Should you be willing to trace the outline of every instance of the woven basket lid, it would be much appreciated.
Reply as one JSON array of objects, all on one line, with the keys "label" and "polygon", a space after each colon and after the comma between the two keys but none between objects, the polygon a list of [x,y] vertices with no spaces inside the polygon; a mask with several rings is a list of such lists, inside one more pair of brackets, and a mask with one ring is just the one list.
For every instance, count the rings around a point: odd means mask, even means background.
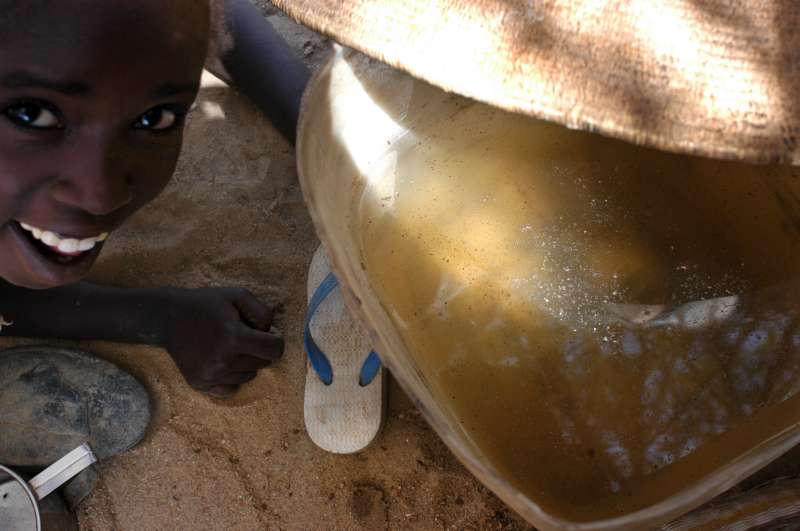
[{"label": "woven basket lid", "polygon": [[275,0],[275,4],[297,20],[347,45],[445,89],[510,110],[658,148],[713,157],[800,164],[800,0]]}]

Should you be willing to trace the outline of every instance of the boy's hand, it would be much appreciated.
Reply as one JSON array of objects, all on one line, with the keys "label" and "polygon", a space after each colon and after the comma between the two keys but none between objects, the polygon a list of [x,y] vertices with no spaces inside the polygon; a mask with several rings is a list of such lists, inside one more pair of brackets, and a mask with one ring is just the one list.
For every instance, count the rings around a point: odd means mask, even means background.
[{"label": "boy's hand", "polygon": [[273,309],[262,303],[246,289],[232,288],[211,288],[189,289],[171,288],[169,294],[169,304],[164,332],[164,345],[187,381],[193,388],[217,396],[228,396],[242,384],[255,378],[258,370],[268,366],[282,355],[284,343],[281,335],[272,325]]},{"label": "boy's hand", "polygon": [[280,357],[283,350],[283,340],[279,332],[272,327],[273,309],[259,301],[248,290],[232,288],[203,288],[199,289],[159,288],[126,289],[83,282],[46,290],[33,290],[17,287],[0,280],[0,299],[3,317],[14,324],[1,330],[2,335],[44,338],[54,337],[79,340],[90,339],[159,345],[166,348],[190,385],[196,389],[218,396],[230,395],[241,384],[254,378],[259,370]]}]

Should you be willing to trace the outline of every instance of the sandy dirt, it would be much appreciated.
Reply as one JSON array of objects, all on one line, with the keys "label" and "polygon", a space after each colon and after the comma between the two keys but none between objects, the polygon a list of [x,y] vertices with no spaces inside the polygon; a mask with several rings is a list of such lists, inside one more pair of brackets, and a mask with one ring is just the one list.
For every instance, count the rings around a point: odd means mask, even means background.
[{"label": "sandy dirt", "polygon": [[[527,526],[460,465],[392,380],[386,426],[375,445],[355,456],[335,456],[319,450],[306,435],[302,416],[305,361],[301,340],[307,267],[318,243],[297,182],[293,150],[243,97],[209,76],[188,121],[185,146],[176,176],[162,195],[111,238],[93,275],[95,281],[125,286],[245,286],[263,299],[284,304],[278,323],[286,338],[285,358],[274,368],[263,372],[230,400],[212,400],[189,389],[165,351],[154,348],[106,343],[82,343],[77,346],[120,365],[140,379],[150,391],[155,415],[145,440],[134,449],[100,464],[100,483],[78,510],[81,530],[426,529],[523,529]],[[330,44],[263,4],[263,12],[311,67],[318,66]],[[21,341],[3,340],[0,347]]]}]

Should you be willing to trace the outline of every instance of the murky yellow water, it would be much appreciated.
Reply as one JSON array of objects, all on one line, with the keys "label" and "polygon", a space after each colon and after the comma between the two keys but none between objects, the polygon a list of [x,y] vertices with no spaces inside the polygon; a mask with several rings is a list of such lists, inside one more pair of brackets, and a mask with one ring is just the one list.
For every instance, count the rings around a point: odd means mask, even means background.
[{"label": "murky yellow water", "polygon": [[800,261],[800,179],[787,168],[768,168],[670,155],[504,113],[476,104],[460,105],[449,121],[423,124],[376,163],[385,169],[383,180],[364,194],[359,217],[366,271],[432,388],[498,470],[519,489],[551,512],[576,521],[612,517],[652,504],[736,457],[761,440],[800,419],[800,406],[794,396],[800,386],[800,346],[798,268]]}]

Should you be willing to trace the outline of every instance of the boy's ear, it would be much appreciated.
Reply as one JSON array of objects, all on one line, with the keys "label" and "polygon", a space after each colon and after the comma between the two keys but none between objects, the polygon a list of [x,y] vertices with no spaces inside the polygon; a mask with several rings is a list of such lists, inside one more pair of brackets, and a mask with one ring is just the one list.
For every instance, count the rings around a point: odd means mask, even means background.
[{"label": "boy's ear", "polygon": [[210,21],[209,30],[209,41],[205,64],[205,68],[219,78],[231,85],[231,77],[224,65],[223,58],[232,51],[234,44],[234,40],[230,24],[230,20],[227,0],[208,0]]}]

